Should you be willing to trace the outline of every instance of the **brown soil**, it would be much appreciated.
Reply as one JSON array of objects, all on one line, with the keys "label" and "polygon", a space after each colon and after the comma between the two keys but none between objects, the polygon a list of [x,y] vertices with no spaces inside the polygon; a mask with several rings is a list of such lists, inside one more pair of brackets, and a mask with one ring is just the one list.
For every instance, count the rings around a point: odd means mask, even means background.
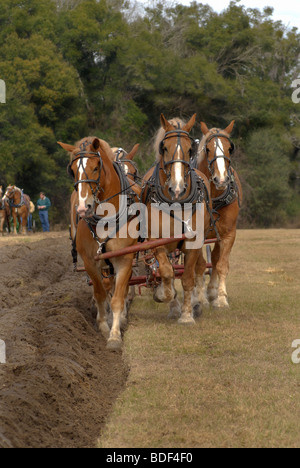
[{"label": "brown soil", "polygon": [[92,301],[92,289],[86,283],[85,274],[73,272],[68,235],[64,232],[26,237],[5,237],[0,240],[0,339],[6,341],[7,363],[0,365],[0,448],[84,448],[95,447],[112,405],[125,384],[127,373],[121,354],[106,350],[104,340],[96,329],[95,322],[96,311]]}]

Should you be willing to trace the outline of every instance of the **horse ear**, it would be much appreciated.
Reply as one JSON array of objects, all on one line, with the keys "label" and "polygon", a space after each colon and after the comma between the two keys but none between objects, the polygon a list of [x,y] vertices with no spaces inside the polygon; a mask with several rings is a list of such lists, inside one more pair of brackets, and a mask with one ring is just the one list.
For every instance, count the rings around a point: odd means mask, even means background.
[{"label": "horse ear", "polygon": [[128,159],[132,160],[134,157],[139,147],[139,144],[136,144],[132,149],[126,156],[126,159]]},{"label": "horse ear", "polygon": [[100,142],[98,138],[95,138],[92,143],[92,146],[95,151],[97,151],[98,150],[100,146]]},{"label": "horse ear", "polygon": [[160,116],[160,121],[162,126],[166,132],[172,130],[174,127],[165,117],[162,113]]},{"label": "horse ear", "polygon": [[200,124],[202,133],[204,134],[202,135],[206,135],[209,131],[208,127],[207,126],[204,122],[201,121]]},{"label": "horse ear", "polygon": [[161,114],[160,117],[161,126],[165,129],[168,123],[168,122],[163,114]]},{"label": "horse ear", "polygon": [[235,120],[232,120],[230,124],[225,128],[227,129],[224,129],[224,133],[225,132],[229,134],[232,132],[234,124],[235,124]]},{"label": "horse ear", "polygon": [[57,142],[63,149],[69,152],[73,152],[74,151],[76,147],[72,145],[66,144],[61,142]]},{"label": "horse ear", "polygon": [[183,130],[188,132],[189,133],[193,127],[195,123],[196,119],[196,112],[191,118],[187,124],[185,124],[184,128],[183,126]]}]

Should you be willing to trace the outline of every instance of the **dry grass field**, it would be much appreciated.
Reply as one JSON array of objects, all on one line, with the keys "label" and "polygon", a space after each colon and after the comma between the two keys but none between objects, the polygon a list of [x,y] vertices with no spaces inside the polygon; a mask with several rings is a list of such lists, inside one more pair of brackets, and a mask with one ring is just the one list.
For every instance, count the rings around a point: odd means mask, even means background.
[{"label": "dry grass field", "polygon": [[148,292],[135,299],[131,311],[129,326],[125,334],[124,359],[129,368],[129,376],[126,387],[117,400],[107,424],[99,439],[99,448],[142,448],[245,447],[299,447],[300,393],[300,365],[292,362],[292,342],[300,337],[300,230],[239,230],[231,258],[231,268],[228,281],[228,292],[231,306],[229,310],[205,309],[195,326],[183,326],[167,319],[167,306],[155,304]]}]

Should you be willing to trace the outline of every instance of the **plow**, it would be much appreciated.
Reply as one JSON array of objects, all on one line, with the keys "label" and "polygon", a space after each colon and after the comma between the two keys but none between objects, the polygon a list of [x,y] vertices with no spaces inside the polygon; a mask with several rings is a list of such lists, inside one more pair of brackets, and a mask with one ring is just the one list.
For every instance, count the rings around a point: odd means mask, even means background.
[{"label": "plow", "polygon": [[[108,260],[131,253],[135,253],[132,268],[133,272],[128,286],[138,286],[139,295],[143,287],[153,289],[159,285],[161,280],[159,269],[159,265],[155,257],[153,250],[158,247],[176,242],[185,240],[187,236],[183,235],[180,239],[172,237],[164,239],[158,239],[142,242],[138,242],[136,245],[113,251],[102,253],[96,256],[96,260]],[[175,279],[180,279],[184,272],[184,254],[177,249],[169,255],[169,259],[174,271],[174,275]],[[207,261],[205,274],[210,275],[212,271],[211,254],[211,245],[218,241],[215,237],[204,241],[206,252]],[[110,276],[110,267],[103,267],[101,273],[104,278]],[[79,273],[85,272],[85,268],[78,266],[75,271]],[[89,285],[92,285],[92,281],[88,280]]]}]

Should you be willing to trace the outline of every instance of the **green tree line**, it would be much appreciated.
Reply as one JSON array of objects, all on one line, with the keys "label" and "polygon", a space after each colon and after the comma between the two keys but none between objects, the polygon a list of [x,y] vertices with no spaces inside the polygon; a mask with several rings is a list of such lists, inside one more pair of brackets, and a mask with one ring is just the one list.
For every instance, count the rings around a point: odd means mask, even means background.
[{"label": "green tree line", "polygon": [[45,190],[52,202],[51,216],[53,223],[67,223],[72,182],[66,172],[68,157],[57,145],[57,140],[72,143],[89,134],[98,136],[115,146],[121,146],[128,150],[136,143],[141,143],[137,161],[142,174],[153,162],[152,138],[159,125],[159,116],[162,111],[168,119],[177,116],[187,120],[196,111],[197,121],[192,134],[196,138],[201,138],[200,121],[205,121],[209,127],[226,127],[231,120],[236,120],[232,137],[237,147],[233,165],[240,173],[245,194],[245,200],[240,220],[242,226],[275,226],[300,225],[300,105],[292,101],[292,83],[300,74],[300,34],[296,28],[287,28],[282,22],[272,20],[272,8],[247,9],[238,1],[233,1],[220,15],[207,5],[195,1],[189,6],[158,1],[145,8],[138,2],[119,0],[0,0],[0,78],[6,82],[6,104],[0,104],[0,185],[15,183],[35,200],[40,190]]}]

